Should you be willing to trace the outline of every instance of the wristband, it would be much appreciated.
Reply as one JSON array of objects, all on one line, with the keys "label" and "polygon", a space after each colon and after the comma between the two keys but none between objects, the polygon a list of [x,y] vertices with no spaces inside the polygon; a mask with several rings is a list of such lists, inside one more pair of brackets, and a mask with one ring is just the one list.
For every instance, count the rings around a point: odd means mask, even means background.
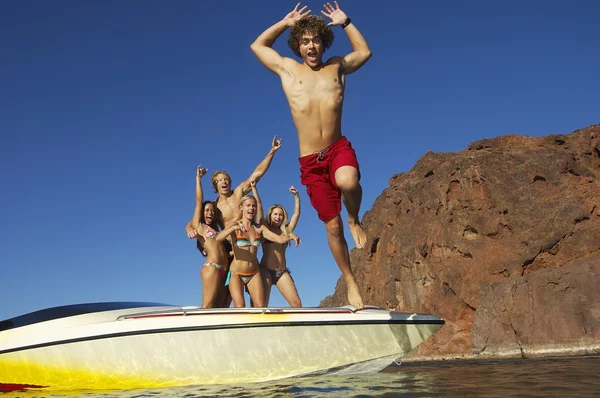
[{"label": "wristband", "polygon": [[348,17],[345,22],[340,26],[343,28],[345,28],[352,22],[350,17]]}]

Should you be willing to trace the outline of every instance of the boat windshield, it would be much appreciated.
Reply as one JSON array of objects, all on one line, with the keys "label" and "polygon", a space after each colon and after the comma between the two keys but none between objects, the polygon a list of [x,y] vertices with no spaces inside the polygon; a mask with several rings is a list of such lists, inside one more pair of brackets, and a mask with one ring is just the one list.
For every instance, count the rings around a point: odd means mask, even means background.
[{"label": "boat windshield", "polygon": [[106,302],[102,303],[88,303],[54,307],[33,312],[2,321],[0,321],[0,331],[16,328],[32,324],[61,318],[89,313],[132,308],[159,306],[171,306],[167,304],[142,302]]}]

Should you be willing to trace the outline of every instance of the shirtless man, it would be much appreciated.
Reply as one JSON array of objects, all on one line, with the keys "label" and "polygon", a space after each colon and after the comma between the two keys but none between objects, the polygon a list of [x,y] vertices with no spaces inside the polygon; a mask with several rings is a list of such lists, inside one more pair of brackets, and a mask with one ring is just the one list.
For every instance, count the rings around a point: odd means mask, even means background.
[{"label": "shirtless man", "polygon": [[[364,307],[357,283],[351,270],[348,247],[345,239],[342,220],[340,214],[342,197],[348,214],[349,228],[357,248],[364,248],[367,238],[358,218],[362,196],[359,167],[355,153],[349,141],[342,134],[341,121],[346,75],[355,72],[371,58],[371,52],[364,38],[335,1],[333,6],[329,3],[325,4],[322,14],[332,21],[328,24],[320,17],[309,15],[311,11],[305,6],[299,9],[300,3],[280,21],[267,29],[251,45],[252,50],[263,65],[281,78],[283,90],[288,100],[294,122],[298,133],[302,184],[306,186],[308,195],[321,220],[325,223],[331,252],[344,277],[348,290],[348,301],[357,308]],[[335,56],[324,62],[322,58],[325,50],[331,46],[334,36],[330,26],[341,25],[349,39],[354,51],[342,57]],[[290,27],[288,44],[294,53],[302,59],[302,63],[278,54],[272,47],[277,38]]]},{"label": "shirtless man", "polygon": [[[278,139],[275,135],[273,139],[271,149],[267,155],[254,170],[248,179],[239,184],[232,192],[231,187],[231,179],[228,173],[224,171],[214,171],[212,178],[212,184],[214,189],[218,196],[214,203],[217,207],[219,215],[219,221],[221,224],[221,228],[227,228],[237,221],[239,213],[239,208],[242,197],[252,191],[251,182],[254,181],[258,182],[268,169],[277,150],[279,150],[282,144],[282,139]],[[186,226],[186,231],[190,239],[196,238],[195,231],[191,226],[191,220]]]}]

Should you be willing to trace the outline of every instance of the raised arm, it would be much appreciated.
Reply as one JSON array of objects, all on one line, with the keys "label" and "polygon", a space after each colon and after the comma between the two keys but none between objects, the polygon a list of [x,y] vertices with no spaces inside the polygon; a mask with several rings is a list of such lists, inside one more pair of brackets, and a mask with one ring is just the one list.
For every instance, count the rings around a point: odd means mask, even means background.
[{"label": "raised arm", "polygon": [[256,181],[252,180],[251,183],[252,194],[256,200],[257,206],[257,210],[255,215],[254,222],[259,225],[264,223],[264,212],[262,204],[256,185]]},{"label": "raised arm", "polygon": [[196,182],[196,203],[194,212],[193,217],[191,221],[191,225],[193,229],[197,230],[200,225],[200,220],[202,204],[204,199],[203,198],[202,182],[201,181],[202,177],[207,173],[207,169],[200,166],[197,167]]},{"label": "raised arm", "polygon": [[330,3],[326,3],[324,6],[325,11],[321,11],[322,14],[332,20],[328,25],[332,26],[337,25],[342,25],[350,41],[353,51],[342,58],[343,74],[350,74],[356,71],[366,63],[372,54],[365,39],[350,19],[340,8],[336,0],[334,1],[335,7],[333,7]]},{"label": "raised arm", "polygon": [[290,221],[288,224],[287,229],[289,232],[293,232],[293,231],[296,227],[298,222],[301,210],[300,205],[300,199],[299,194],[295,187],[293,186],[292,185],[288,191],[294,195],[294,212],[290,219]]},{"label": "raised arm", "polygon": [[277,150],[281,147],[282,143],[282,139],[278,139],[275,135],[272,142],[272,147],[267,155],[255,169],[246,181],[242,182],[234,191],[234,195],[236,195],[238,200],[241,200],[242,197],[247,194],[252,190],[250,185],[253,180],[257,183],[260,179],[266,172],[270,166],[270,165]]},{"label": "raised arm", "polygon": [[199,166],[196,169],[196,206],[194,209],[194,214],[191,221],[187,223],[185,227],[185,231],[190,239],[196,238],[198,235],[197,231],[200,224],[200,213],[202,210],[202,203],[204,200],[204,196],[202,192],[202,178],[208,170]]},{"label": "raised arm", "polygon": [[271,71],[279,75],[285,70],[284,58],[275,51],[272,46],[278,37],[288,28],[292,26],[297,21],[310,14],[311,10],[306,11],[307,5],[298,10],[300,3],[298,3],[295,8],[280,21],[276,23],[263,32],[251,45],[251,49],[262,64]]}]

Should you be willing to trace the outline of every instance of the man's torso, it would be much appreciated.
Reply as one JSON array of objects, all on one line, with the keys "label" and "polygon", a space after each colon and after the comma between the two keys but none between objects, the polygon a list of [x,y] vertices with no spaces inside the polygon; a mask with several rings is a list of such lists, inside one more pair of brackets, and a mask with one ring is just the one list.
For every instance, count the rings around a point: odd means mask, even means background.
[{"label": "man's torso", "polygon": [[323,149],[335,142],[341,137],[341,122],[345,83],[345,77],[341,72],[341,64],[338,58],[330,60],[319,69],[315,71],[306,66],[291,59],[286,58],[286,71],[281,76],[283,89],[289,103],[293,119],[298,132],[300,156],[305,156]]},{"label": "man's torso", "polygon": [[218,209],[225,228],[230,226],[237,221],[239,214],[239,200],[236,199],[236,195],[232,195],[228,197],[223,195],[220,195],[216,202],[216,205]]}]

